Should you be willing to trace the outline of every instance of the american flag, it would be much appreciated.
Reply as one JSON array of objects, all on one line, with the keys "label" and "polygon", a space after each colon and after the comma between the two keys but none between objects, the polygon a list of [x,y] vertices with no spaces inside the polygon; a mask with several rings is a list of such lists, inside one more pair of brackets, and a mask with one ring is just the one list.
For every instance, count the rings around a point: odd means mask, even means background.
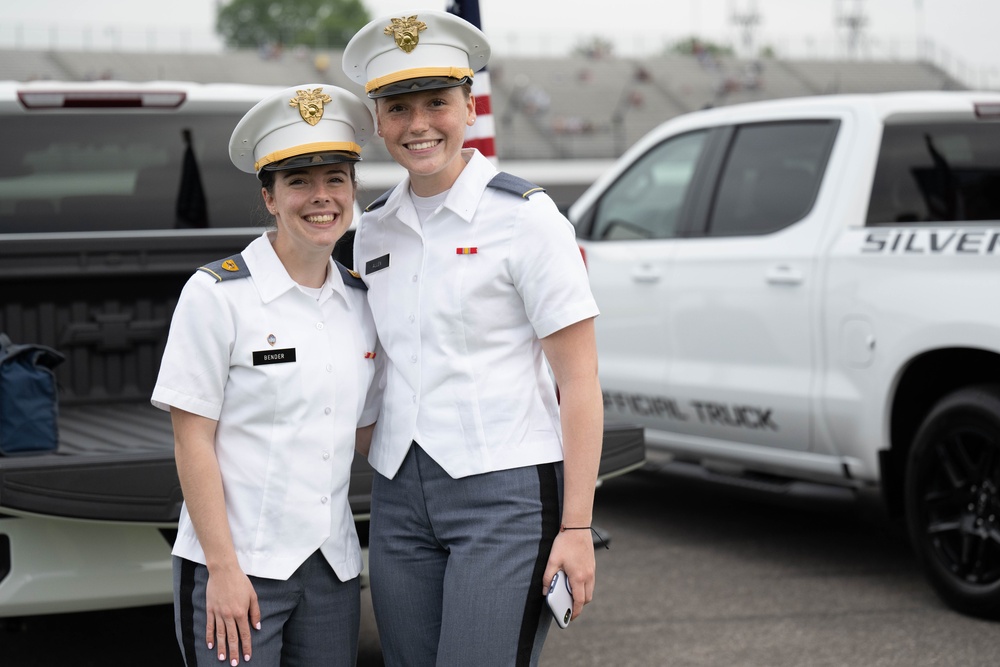
[{"label": "american flag", "polygon": [[[491,94],[490,79],[488,68],[484,68],[475,74],[473,81],[472,92],[476,102],[476,121],[472,127],[466,129],[464,148],[476,148],[482,154],[496,164],[497,160],[495,141],[495,127],[491,107]],[[460,17],[482,30],[478,0],[452,0],[446,10]]]}]

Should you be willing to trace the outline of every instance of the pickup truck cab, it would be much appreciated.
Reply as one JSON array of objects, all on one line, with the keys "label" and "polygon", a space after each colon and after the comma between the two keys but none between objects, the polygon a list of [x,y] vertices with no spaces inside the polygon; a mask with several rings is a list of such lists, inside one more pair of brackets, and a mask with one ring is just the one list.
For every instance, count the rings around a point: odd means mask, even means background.
[{"label": "pickup truck cab", "polygon": [[[283,87],[175,82],[46,82],[0,82],[0,121],[4,129],[4,150],[0,166],[0,330],[18,344],[36,343],[54,348],[67,358],[56,370],[59,387],[59,444],[55,453],[0,458],[0,617],[80,611],[166,603],[172,600],[171,549],[182,500],[173,457],[173,438],[169,415],[149,403],[174,306],[185,283],[200,265],[240,252],[268,223],[256,180],[232,166],[227,148],[233,128],[250,106]],[[645,454],[640,427],[607,428],[600,474],[604,478],[641,466]],[[371,467],[362,457],[355,457],[348,497],[363,540],[370,506]],[[369,201],[394,182],[380,182],[380,172],[395,179],[391,169],[372,169],[362,161],[358,175]],[[335,258],[351,267],[353,230],[335,248]]]},{"label": "pickup truck cab", "polygon": [[668,121],[639,141],[570,208],[601,312],[596,324],[606,414],[644,425],[648,447],[668,453],[671,467],[680,473],[787,494],[810,492],[851,497],[875,491],[887,508],[904,516],[915,551],[937,593],[957,610],[984,616],[1000,615],[1000,309],[994,306],[1000,290],[1000,94],[981,92],[909,93],[801,98],[737,105],[692,113]]}]

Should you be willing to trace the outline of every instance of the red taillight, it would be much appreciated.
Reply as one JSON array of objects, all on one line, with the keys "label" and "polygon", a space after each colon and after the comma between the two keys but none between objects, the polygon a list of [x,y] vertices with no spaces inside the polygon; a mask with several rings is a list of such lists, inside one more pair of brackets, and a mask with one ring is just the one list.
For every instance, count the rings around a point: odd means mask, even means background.
[{"label": "red taillight", "polygon": [[82,108],[178,108],[186,98],[186,93],[177,91],[42,91],[18,91],[18,97],[23,106],[30,109]]}]

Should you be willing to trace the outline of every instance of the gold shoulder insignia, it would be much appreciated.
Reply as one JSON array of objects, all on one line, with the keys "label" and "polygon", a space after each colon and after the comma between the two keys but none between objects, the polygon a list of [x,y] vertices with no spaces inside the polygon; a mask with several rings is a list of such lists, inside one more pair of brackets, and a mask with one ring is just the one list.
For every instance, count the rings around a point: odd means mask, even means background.
[{"label": "gold shoulder insignia", "polygon": [[214,277],[217,283],[219,282],[249,277],[251,274],[241,254],[236,254],[224,259],[214,261],[206,265],[199,267],[199,270],[207,273]]},{"label": "gold shoulder insignia", "polygon": [[349,269],[338,261],[335,260],[334,262],[344,282],[345,286],[365,291],[367,290],[367,286],[361,277],[359,273],[353,270]]}]

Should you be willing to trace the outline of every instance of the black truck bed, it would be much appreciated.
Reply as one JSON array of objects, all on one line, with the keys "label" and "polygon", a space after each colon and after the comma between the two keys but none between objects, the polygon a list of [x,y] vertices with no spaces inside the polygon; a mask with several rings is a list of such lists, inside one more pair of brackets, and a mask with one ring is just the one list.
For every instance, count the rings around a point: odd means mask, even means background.
[{"label": "black truck bed", "polygon": [[[70,407],[60,412],[60,446],[55,453],[0,458],[0,513],[4,509],[77,519],[143,522],[170,524],[177,521],[183,499],[174,463],[172,431],[168,413],[142,403]],[[643,463],[645,455],[643,434],[641,428],[622,425],[607,425],[599,476],[603,479],[634,469]],[[371,468],[363,458],[356,456],[352,468],[349,496],[352,511],[357,519],[366,518],[370,510]]]},{"label": "black truck bed", "polygon": [[[213,230],[108,232],[0,235],[0,328],[16,343],[37,343],[55,348],[67,357],[56,369],[60,390],[60,444],[55,454],[0,458],[0,509],[79,519],[165,523],[177,521],[182,500],[174,463],[172,431],[168,414],[149,404],[173,309],[184,283],[201,264],[235,253],[261,232],[256,229],[221,229]],[[641,428],[608,425],[599,475],[605,478],[640,466],[646,453]],[[361,521],[369,515],[372,470],[365,459],[354,457],[349,499],[354,516]],[[336,253],[341,261],[350,263],[350,238],[346,238]]]},{"label": "black truck bed", "polygon": [[56,453],[0,458],[0,508],[72,518],[170,523],[178,519],[182,498],[173,458],[172,430],[168,414],[149,405],[131,403],[63,408],[60,413],[60,442]]},{"label": "black truck bed", "polygon": [[[77,406],[62,409],[60,413],[60,443],[57,451],[49,454],[0,457],[0,512],[6,509],[68,518],[163,523],[175,523],[179,516],[182,496],[173,457],[173,438],[169,414],[144,403]],[[367,516],[370,506],[371,467],[363,459],[355,456],[349,493],[352,512],[359,518]]]}]

